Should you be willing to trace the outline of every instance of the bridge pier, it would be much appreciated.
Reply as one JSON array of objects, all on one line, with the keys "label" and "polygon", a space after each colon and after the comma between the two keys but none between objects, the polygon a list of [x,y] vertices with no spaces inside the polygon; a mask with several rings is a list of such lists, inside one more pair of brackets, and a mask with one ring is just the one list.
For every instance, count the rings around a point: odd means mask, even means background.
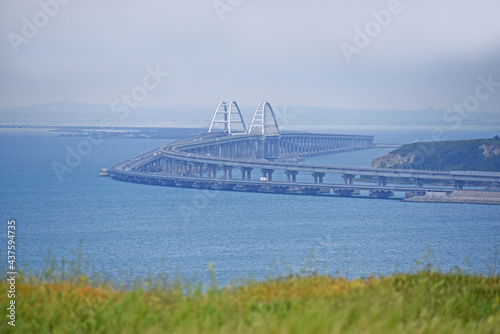
[{"label": "bridge pier", "polygon": [[188,163],[187,166],[188,176],[194,176],[196,177],[198,173],[197,168],[194,163]]},{"label": "bridge pier", "polygon": [[217,178],[217,172],[218,166],[216,165],[207,165],[207,173],[208,173],[207,177],[210,178]]},{"label": "bridge pier", "polygon": [[178,167],[177,161],[173,160],[171,162],[171,167],[170,174],[173,175],[177,175],[177,171]]},{"label": "bridge pier", "polygon": [[202,178],[204,177],[204,165],[202,164],[194,164],[195,172],[196,172],[196,176]]},{"label": "bridge pier", "polygon": [[267,181],[272,181],[272,175],[274,171],[273,169],[261,169],[262,177],[266,178],[269,180]]},{"label": "bridge pier", "polygon": [[231,166],[223,166],[223,178],[225,179],[230,178],[228,179],[232,179],[232,173],[233,167]]},{"label": "bridge pier", "polygon": [[186,176],[187,170],[187,163],[183,161],[179,162],[179,170],[180,168],[179,172],[181,176]]},{"label": "bridge pier", "polygon": [[251,140],[238,144],[238,151],[240,155],[244,158],[252,160],[256,160],[256,150],[255,148],[256,144],[256,140],[252,139]]},{"label": "bridge pier", "polygon": [[296,177],[298,173],[298,171],[294,171],[286,170],[285,173],[287,177],[287,182],[296,182]]},{"label": "bridge pier", "polygon": [[423,187],[424,185],[424,180],[420,178],[415,178],[412,180],[415,187]]},{"label": "bridge pier", "polygon": [[241,179],[243,180],[248,179],[246,180],[251,180],[251,173],[253,169],[254,168],[248,167],[240,167],[241,173],[242,173],[242,177]]},{"label": "bridge pier", "polygon": [[265,159],[265,137],[262,137],[256,140],[256,148],[255,155],[256,159]]},{"label": "bridge pier", "polygon": [[378,186],[386,186],[387,184],[388,178],[384,176],[378,176],[375,178]]},{"label": "bridge pier", "polygon": [[344,184],[349,185],[353,185],[354,181],[355,175],[349,174],[342,174],[342,177],[344,181]]},{"label": "bridge pier", "polygon": [[313,182],[316,183],[323,183],[324,177],[327,174],[320,172],[314,172],[310,174],[313,176]]},{"label": "bridge pier", "polygon": [[175,165],[176,166],[175,175],[182,175],[182,163],[179,161],[177,161]]},{"label": "bridge pier", "polygon": [[167,171],[169,175],[174,175],[174,160],[170,159],[169,159],[167,163]]},{"label": "bridge pier", "polygon": [[272,160],[276,159],[280,157],[280,140],[281,142],[280,136],[269,136],[264,138],[264,158],[268,160]]}]

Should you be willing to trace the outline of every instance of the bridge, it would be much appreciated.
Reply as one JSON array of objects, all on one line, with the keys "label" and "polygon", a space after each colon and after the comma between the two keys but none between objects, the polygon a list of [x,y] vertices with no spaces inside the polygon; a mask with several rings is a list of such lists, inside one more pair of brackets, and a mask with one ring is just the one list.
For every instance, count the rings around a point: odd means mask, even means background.
[{"label": "bridge", "polygon": [[[183,139],[121,163],[111,168],[110,176],[117,180],[147,184],[205,189],[229,190],[254,192],[289,193],[316,195],[354,196],[368,190],[369,196],[377,198],[390,198],[396,192],[403,192],[408,196],[421,195],[430,192],[444,192],[449,193],[455,189],[461,189],[469,183],[496,186],[500,185],[500,173],[488,172],[413,170],[409,169],[368,168],[315,165],[299,163],[306,157],[371,148],[373,144],[373,136],[297,133],[281,133],[273,109],[267,101],[261,102],[257,108],[250,126],[246,126],[237,103],[233,101],[222,101],[213,114],[207,133]],[[329,174],[339,174],[343,182],[335,183],[326,183],[324,177]],[[357,175],[374,181],[371,183],[354,183]],[[309,181],[296,181],[299,173],[313,176]],[[407,180],[409,184],[390,184],[391,179]],[[286,179],[273,178],[277,171],[282,171]],[[450,186],[424,186],[437,181]]]}]

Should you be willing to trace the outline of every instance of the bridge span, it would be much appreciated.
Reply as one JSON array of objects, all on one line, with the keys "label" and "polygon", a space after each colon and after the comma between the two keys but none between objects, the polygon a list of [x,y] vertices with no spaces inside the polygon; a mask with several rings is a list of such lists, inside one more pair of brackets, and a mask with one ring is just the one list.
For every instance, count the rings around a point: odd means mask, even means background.
[{"label": "bridge span", "polygon": [[[500,173],[489,172],[453,171],[441,171],[347,167],[303,164],[298,162],[305,157],[370,148],[373,142],[373,136],[339,135],[299,133],[280,133],[272,107],[265,100],[258,107],[248,130],[236,102],[223,102],[216,109],[207,133],[180,140],[119,164],[111,168],[110,173],[111,177],[123,181],[171,186],[226,190],[261,191],[277,193],[328,194],[340,196],[350,196],[359,194],[361,190],[367,190],[370,197],[385,198],[393,196],[395,192],[405,192],[407,196],[420,195],[430,192],[450,192],[454,189],[461,189],[469,183],[481,184],[496,187],[500,186]],[[344,183],[324,183],[326,174],[340,174]],[[300,172],[312,175],[310,182],[297,182],[297,176]],[[286,175],[286,181],[273,180],[273,176],[276,171],[283,171]],[[371,179],[373,183],[355,184],[354,180],[358,176]],[[392,179],[406,179],[410,184],[392,185],[388,182]],[[427,187],[423,185],[438,181],[451,186]],[[259,171],[258,175],[252,174],[254,170]]]}]

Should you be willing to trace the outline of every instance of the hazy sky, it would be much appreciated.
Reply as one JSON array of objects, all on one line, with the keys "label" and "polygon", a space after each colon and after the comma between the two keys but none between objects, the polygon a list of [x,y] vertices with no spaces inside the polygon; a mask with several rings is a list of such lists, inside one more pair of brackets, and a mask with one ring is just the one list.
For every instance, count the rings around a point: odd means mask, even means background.
[{"label": "hazy sky", "polygon": [[[0,106],[26,105],[67,100],[78,102],[108,104],[118,101],[124,102],[122,94],[135,93],[137,103],[147,106],[216,106],[221,99],[235,100],[244,106],[256,106],[260,100],[266,99],[277,105],[308,105],[336,108],[403,109],[448,109],[457,103],[469,102],[469,109],[500,112],[500,0],[400,0],[369,1],[283,0],[145,0],[141,1],[119,0],[55,0],[29,1],[0,0]],[[147,74],[157,68],[169,74],[156,81]],[[489,81],[489,87],[478,88],[481,99],[474,97],[478,86]]]}]

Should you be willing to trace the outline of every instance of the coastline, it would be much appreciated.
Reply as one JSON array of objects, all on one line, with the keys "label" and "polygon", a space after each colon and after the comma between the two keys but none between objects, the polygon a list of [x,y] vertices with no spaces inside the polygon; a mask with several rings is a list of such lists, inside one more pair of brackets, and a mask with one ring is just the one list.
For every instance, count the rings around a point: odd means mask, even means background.
[{"label": "coastline", "polygon": [[447,196],[441,197],[419,196],[410,197],[403,200],[405,202],[435,203],[449,203],[472,204],[496,205],[500,205],[500,192],[474,191],[455,191]]}]

